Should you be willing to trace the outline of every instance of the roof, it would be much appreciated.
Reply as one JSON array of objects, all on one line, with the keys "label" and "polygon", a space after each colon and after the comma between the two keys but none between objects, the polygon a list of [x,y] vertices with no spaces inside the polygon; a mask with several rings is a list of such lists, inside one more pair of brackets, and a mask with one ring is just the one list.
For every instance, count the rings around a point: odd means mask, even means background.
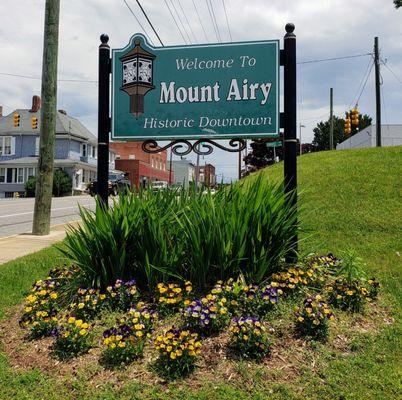
[{"label": "roof", "polygon": [[[4,167],[23,166],[36,166],[38,162],[38,157],[24,157],[20,158],[12,159],[10,160],[0,161],[0,166]],[[86,163],[79,160],[67,159],[54,159],[54,167],[63,166],[67,167],[71,166],[81,166],[92,169],[96,169],[96,165]]]},{"label": "roof", "polygon": [[[31,126],[31,121],[32,117],[38,118],[38,126],[40,126],[41,116],[40,109],[37,113],[31,112],[27,109],[17,109],[0,119],[0,135],[5,134],[38,134],[40,129],[33,130]],[[58,111],[56,117],[56,135],[71,135],[93,143],[97,143],[97,137],[94,135],[77,119]],[[13,119],[14,112],[20,114],[20,126],[14,128]]]}]

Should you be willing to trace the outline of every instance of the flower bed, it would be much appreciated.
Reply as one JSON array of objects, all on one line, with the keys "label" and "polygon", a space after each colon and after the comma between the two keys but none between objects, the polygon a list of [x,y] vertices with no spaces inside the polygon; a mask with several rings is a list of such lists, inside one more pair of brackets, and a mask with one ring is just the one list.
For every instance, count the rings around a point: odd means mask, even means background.
[{"label": "flower bed", "polygon": [[[101,347],[99,361],[107,367],[126,366],[147,353],[151,365],[157,366],[156,371],[166,377],[175,378],[191,373],[196,367],[202,352],[203,341],[212,335],[222,333],[227,336],[226,352],[241,358],[258,359],[269,357],[270,351],[275,345],[275,332],[268,321],[272,320],[280,305],[282,310],[291,309],[298,303],[293,319],[285,320],[288,331],[311,340],[331,340],[331,321],[335,318],[332,308],[355,312],[361,312],[368,301],[375,301],[380,286],[375,279],[368,280],[354,276],[352,280],[342,273],[342,261],[331,256],[323,257],[311,256],[296,265],[273,274],[263,284],[247,283],[243,277],[218,282],[211,288],[194,288],[190,281],[160,282],[153,292],[140,293],[135,280],[123,281],[118,279],[104,290],[93,288],[80,288],[71,295],[72,302],[65,302],[69,280],[74,281],[74,268],[64,272],[58,270],[57,274],[36,282],[25,300],[24,310],[20,322],[21,327],[26,330],[30,338],[38,338],[53,335],[52,353],[61,360],[73,358],[86,353],[92,348]],[[116,314],[115,323],[104,324],[111,312]],[[176,327],[169,326],[173,318]]]}]

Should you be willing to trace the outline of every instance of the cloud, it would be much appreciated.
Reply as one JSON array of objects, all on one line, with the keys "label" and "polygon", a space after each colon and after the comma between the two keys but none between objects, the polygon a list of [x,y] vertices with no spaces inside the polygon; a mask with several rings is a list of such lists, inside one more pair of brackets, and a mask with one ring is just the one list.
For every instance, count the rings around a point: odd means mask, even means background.
[{"label": "cloud", "polygon": [[[395,10],[392,0],[225,0],[232,36],[235,41],[282,38],[286,22],[295,22],[298,45],[298,60],[302,61],[368,53],[372,52],[374,36],[379,36],[382,56],[388,59],[388,66],[402,80],[402,10]],[[61,2],[59,66],[59,78],[97,80],[97,55],[100,33],[109,33],[111,47],[118,48],[125,46],[131,35],[141,29],[122,0],[70,0]],[[303,137],[307,142],[313,139],[312,129],[319,120],[327,118],[329,111],[329,87],[334,88],[336,114],[341,116],[353,100],[370,58],[370,56],[345,60],[298,65],[298,122],[304,124]],[[44,8],[44,0],[1,0],[0,50],[3,60],[0,71],[10,73],[40,77],[42,59]],[[96,132],[97,85],[92,83],[79,83],[59,82],[58,107],[81,119],[92,131]],[[0,104],[5,106],[5,112],[9,112],[18,107],[30,107],[32,94],[40,94],[40,81],[0,75]],[[141,2],[165,44],[182,44],[183,40],[163,0],[149,0]],[[402,86],[388,69],[382,67],[384,106],[383,123],[402,123],[402,116],[400,110]],[[219,172],[230,178],[237,177],[237,156],[218,151],[205,160],[217,164]],[[191,0],[180,0],[198,42],[206,40]],[[374,116],[375,110],[373,72],[360,101],[360,111]],[[209,41],[214,43],[217,39],[205,1],[195,0]],[[220,34],[225,42],[230,40],[221,0],[212,0]],[[127,0],[154,42],[159,43],[133,0]],[[181,16],[184,25],[191,36],[186,20]],[[178,0],[172,1],[180,13]]]}]

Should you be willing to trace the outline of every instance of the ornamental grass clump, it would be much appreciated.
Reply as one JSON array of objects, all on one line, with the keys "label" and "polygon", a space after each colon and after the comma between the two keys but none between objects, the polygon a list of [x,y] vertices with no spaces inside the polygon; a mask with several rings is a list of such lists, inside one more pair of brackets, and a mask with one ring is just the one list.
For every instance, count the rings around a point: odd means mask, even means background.
[{"label": "ornamental grass clump", "polygon": [[135,278],[140,285],[140,290],[152,291],[158,282],[173,280],[191,281],[196,287],[204,290],[219,280],[226,281],[232,277],[243,275],[247,282],[262,283],[272,274],[280,270],[283,258],[292,251],[292,241],[298,230],[297,208],[287,199],[294,194],[284,194],[282,185],[269,184],[261,176],[246,185],[233,185],[217,191],[215,195],[190,190],[168,191],[139,191],[120,196],[111,207],[106,208],[97,200],[96,212],[81,208],[80,213],[82,221],[78,227],[71,227],[60,250],[79,269],[71,283],[75,292],[80,287],[91,287],[104,291],[118,279],[128,281]]},{"label": "ornamental grass clump", "polygon": [[183,312],[186,327],[206,335],[216,333],[222,330],[227,324],[229,320],[228,311],[226,304],[227,303],[226,298],[219,298],[215,295],[209,294],[207,296],[200,299],[193,300],[188,306],[186,306]]},{"label": "ornamental grass clump", "polygon": [[316,294],[305,299],[303,306],[295,308],[296,329],[300,334],[320,340],[326,340],[329,333],[329,321],[333,320],[334,316],[329,307],[320,294]]},{"label": "ornamental grass clump", "polygon": [[56,280],[49,276],[44,280],[40,280],[36,281],[31,290],[29,295],[25,299],[24,312],[20,320],[20,326],[27,329],[28,329],[30,338],[37,338],[50,335],[52,331],[57,325],[58,322],[57,315],[60,309],[60,305],[58,303],[58,296],[57,289],[59,285]]},{"label": "ornamental grass clump", "polygon": [[230,347],[241,357],[257,359],[261,359],[269,353],[270,349],[270,342],[269,333],[267,328],[259,318],[247,316],[249,317],[233,318],[229,330],[231,334],[230,339]]},{"label": "ornamental grass clump", "polygon": [[81,319],[77,319],[71,316],[66,319],[67,320],[62,321],[52,333],[54,335],[55,339],[52,349],[55,356],[60,359],[68,359],[86,353],[91,347],[91,342],[90,335],[91,325]]},{"label": "ornamental grass clump", "polygon": [[184,376],[194,370],[197,358],[201,353],[202,344],[197,333],[192,333],[188,330],[176,329],[173,327],[166,331],[161,335],[157,336],[154,342],[155,347],[159,354],[156,364],[157,370],[163,375],[170,378],[176,378]]},{"label": "ornamental grass clump", "polygon": [[193,289],[191,282],[187,281],[182,285],[175,283],[158,283],[156,290],[157,294],[156,302],[157,302],[159,311],[161,314],[166,315],[171,314],[178,311],[184,304],[189,302],[189,296]]}]

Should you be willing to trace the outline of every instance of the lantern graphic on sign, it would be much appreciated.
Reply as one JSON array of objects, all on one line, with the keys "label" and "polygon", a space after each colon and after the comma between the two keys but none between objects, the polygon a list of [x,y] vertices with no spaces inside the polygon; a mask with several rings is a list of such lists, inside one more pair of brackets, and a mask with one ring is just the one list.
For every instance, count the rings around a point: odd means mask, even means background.
[{"label": "lantern graphic on sign", "polygon": [[129,52],[121,57],[120,58],[122,65],[122,85],[120,89],[126,92],[130,97],[130,113],[137,117],[144,113],[144,95],[156,87],[153,84],[153,63],[156,56],[148,52],[141,47],[140,39],[135,39],[135,47]]}]

